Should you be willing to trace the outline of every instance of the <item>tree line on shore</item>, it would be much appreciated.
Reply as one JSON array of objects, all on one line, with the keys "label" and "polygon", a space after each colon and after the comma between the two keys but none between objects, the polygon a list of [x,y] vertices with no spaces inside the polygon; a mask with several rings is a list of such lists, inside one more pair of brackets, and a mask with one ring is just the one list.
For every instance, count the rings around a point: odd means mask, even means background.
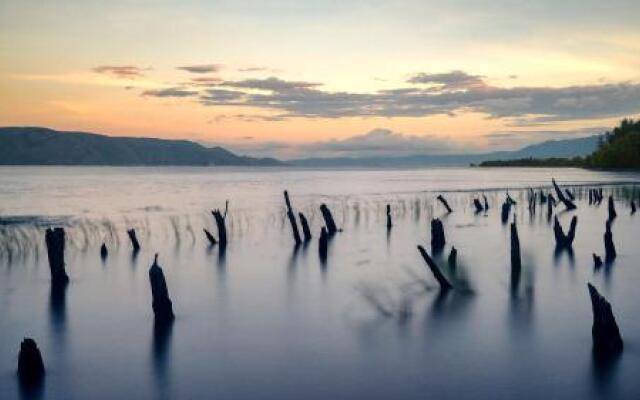
[{"label": "tree line on shore", "polygon": [[528,158],[512,160],[491,160],[480,163],[480,167],[575,167],[601,169],[640,169],[640,120],[623,119],[618,126],[600,136],[597,149],[591,154],[585,157],[563,158]]}]

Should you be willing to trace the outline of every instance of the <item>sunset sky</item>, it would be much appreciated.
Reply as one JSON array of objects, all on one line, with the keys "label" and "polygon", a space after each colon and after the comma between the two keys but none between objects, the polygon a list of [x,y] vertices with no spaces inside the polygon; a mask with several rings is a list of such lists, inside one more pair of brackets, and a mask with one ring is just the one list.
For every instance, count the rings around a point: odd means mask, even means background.
[{"label": "sunset sky", "polygon": [[24,125],[97,132],[112,135],[190,139],[209,144],[221,144],[240,153],[285,157],[439,153],[516,148],[543,140],[587,135],[614,126],[621,117],[640,117],[640,0],[489,1],[348,1],[82,0],[1,0],[0,5],[0,126]]}]

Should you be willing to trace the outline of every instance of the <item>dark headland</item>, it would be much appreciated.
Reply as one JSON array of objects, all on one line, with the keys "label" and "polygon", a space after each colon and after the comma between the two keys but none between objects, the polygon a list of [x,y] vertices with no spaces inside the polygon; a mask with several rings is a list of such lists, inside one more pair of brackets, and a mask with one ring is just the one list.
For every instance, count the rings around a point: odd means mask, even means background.
[{"label": "dark headland", "polygon": [[213,147],[209,148],[188,140],[170,140],[150,138],[122,137],[115,137],[98,134],[81,132],[65,132],[39,127],[2,127],[0,131],[0,165],[93,165],[116,166],[160,166],[164,165],[179,166],[275,166],[284,165],[281,161],[271,158],[256,158],[237,155],[221,147]]}]

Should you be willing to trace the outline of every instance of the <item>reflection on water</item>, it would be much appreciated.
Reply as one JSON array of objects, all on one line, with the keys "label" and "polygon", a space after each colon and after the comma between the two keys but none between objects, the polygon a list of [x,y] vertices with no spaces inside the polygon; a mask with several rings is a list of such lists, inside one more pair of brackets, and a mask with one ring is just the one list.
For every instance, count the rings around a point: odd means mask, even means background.
[{"label": "reflection on water", "polygon": [[[452,169],[380,171],[356,170],[227,170],[200,168],[0,168],[0,398],[209,398],[260,399],[517,398],[635,398],[640,391],[640,362],[633,345],[640,340],[637,285],[640,280],[637,216],[630,216],[629,199],[639,196],[634,184],[622,181],[640,181],[639,175],[583,171]],[[591,357],[591,307],[585,282],[592,282],[611,303],[626,344],[624,354],[616,360],[596,360]],[[561,205],[552,210],[564,228],[575,214],[580,221],[572,248],[557,249],[545,204],[531,210],[528,187],[549,189],[552,175],[575,195],[579,210],[565,213]],[[29,393],[15,379],[16,348],[24,335],[39,339],[48,373],[45,386]],[[157,251],[167,262],[164,272],[177,317],[176,326],[154,326],[147,265]],[[607,206],[588,205],[588,186],[599,183],[617,198],[618,217],[612,229],[618,257],[614,263],[594,270],[592,253],[603,254],[603,230]],[[64,287],[50,287],[42,230],[53,223],[67,230],[67,270],[72,283]],[[443,251],[432,257],[455,289],[441,291],[415,246],[430,243],[430,220],[441,219],[447,240]],[[295,247],[281,194],[287,188],[296,214],[305,213],[314,239]],[[227,219],[228,246],[210,246],[202,229],[217,231],[210,210],[230,199]],[[342,231],[328,239],[326,257],[320,253],[319,234],[324,222],[318,206],[327,203]],[[510,223],[517,219],[522,267],[512,272],[510,258]],[[507,189],[515,202],[503,226],[500,213]],[[134,254],[125,230],[135,227],[142,250]],[[488,212],[475,213],[473,200],[487,198]],[[453,212],[448,215],[435,196],[443,193]],[[386,204],[391,204],[392,228],[387,230]],[[104,263],[99,256],[102,242],[110,249]],[[448,262],[452,247],[457,249],[456,263]]]},{"label": "reflection on water", "polygon": [[155,385],[158,394],[157,398],[170,398],[171,370],[171,339],[174,322],[172,321],[166,323],[153,323],[152,351],[152,361],[155,381]]}]

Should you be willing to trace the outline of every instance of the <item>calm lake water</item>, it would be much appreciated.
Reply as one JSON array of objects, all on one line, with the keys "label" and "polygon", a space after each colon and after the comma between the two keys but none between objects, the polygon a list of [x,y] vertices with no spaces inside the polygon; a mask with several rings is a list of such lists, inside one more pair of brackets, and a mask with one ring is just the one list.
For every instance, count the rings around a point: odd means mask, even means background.
[{"label": "calm lake water", "polygon": [[[640,213],[630,217],[629,197],[640,193],[640,174],[561,169],[298,170],[293,169],[2,167],[0,171],[0,398],[85,399],[147,398],[172,399],[527,399],[640,399]],[[526,187],[549,189],[552,176],[577,195],[578,211],[569,213],[556,210],[565,230],[573,214],[579,218],[573,253],[554,254],[553,227],[542,210],[529,214]],[[586,284],[591,281],[611,303],[625,342],[625,351],[617,361],[604,367],[592,359],[592,312]],[[458,269],[449,271],[442,259],[437,259],[447,275],[466,288],[442,296],[415,246],[430,243],[429,221],[436,216],[443,220],[447,239],[445,258],[453,244],[458,250]],[[614,193],[619,216],[612,227],[619,256],[612,267],[594,271],[591,253],[602,253],[606,206],[588,206],[585,185],[603,185],[606,194]],[[148,269],[157,251],[177,317],[170,331],[154,333]],[[43,388],[34,392],[21,391],[16,378],[18,346],[24,336],[35,338],[42,352],[47,372]],[[52,293],[43,232],[49,226],[64,226],[68,237],[66,264],[71,281],[64,293]],[[519,202],[515,207],[522,251],[523,271],[518,291],[511,291],[508,226],[500,221],[500,206],[507,190]],[[281,192],[288,188],[294,208],[309,218],[315,240],[307,246],[295,249]],[[222,208],[229,199],[229,244],[225,255],[208,246],[202,228],[216,232],[210,209]],[[317,240],[322,222],[319,204],[327,203],[342,231],[331,240],[326,266],[319,261]],[[134,258],[125,232],[136,227],[143,250]],[[472,199],[485,193],[491,208],[487,214],[473,214]],[[434,197],[443,192],[455,211],[447,215]],[[391,203],[394,226],[387,234],[384,207]],[[110,255],[103,264],[98,249],[105,241]]]}]

